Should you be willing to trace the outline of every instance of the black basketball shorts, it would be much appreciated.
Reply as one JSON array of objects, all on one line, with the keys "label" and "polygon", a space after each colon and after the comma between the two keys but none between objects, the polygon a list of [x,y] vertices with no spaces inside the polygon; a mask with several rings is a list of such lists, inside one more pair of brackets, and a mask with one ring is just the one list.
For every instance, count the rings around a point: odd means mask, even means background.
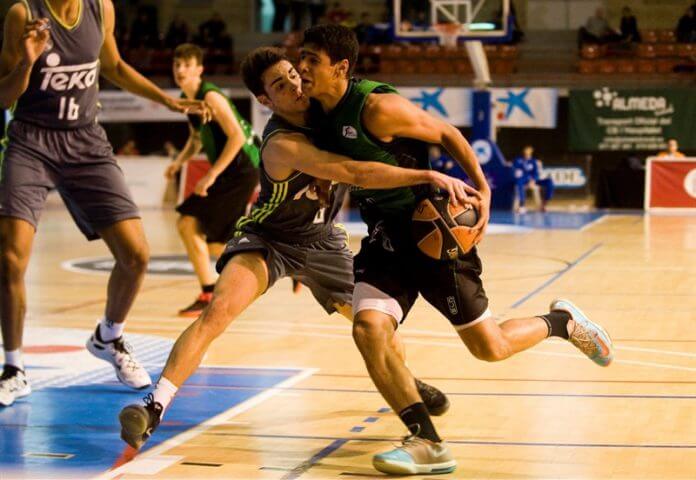
[{"label": "black basketball shorts", "polygon": [[375,309],[391,315],[399,323],[403,322],[420,294],[452,323],[456,330],[463,330],[476,324],[491,316],[485,291],[481,279],[482,265],[475,248],[465,256],[455,261],[440,261],[431,259],[419,251],[409,239],[395,242],[382,228],[375,228],[371,235],[362,240],[361,249],[354,262],[356,288],[354,295],[354,315],[362,310]]}]

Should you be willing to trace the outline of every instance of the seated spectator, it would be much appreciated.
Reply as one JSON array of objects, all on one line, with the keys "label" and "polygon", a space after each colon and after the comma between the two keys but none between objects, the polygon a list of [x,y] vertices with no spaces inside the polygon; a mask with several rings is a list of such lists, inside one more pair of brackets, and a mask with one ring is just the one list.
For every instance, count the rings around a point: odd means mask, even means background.
[{"label": "seated spectator", "polygon": [[326,16],[329,23],[339,25],[348,18],[349,12],[345,8],[341,6],[340,2],[337,1],[333,3],[332,8],[327,11]]},{"label": "seated spectator", "polygon": [[285,27],[286,19],[288,15],[290,6],[289,0],[273,0],[274,10],[274,16],[273,20],[272,29],[275,32],[281,32],[285,31]]},{"label": "seated spectator", "polygon": [[290,10],[292,15],[292,20],[291,27],[292,31],[298,31],[304,29],[305,19],[307,7],[307,0],[291,0],[290,6]]},{"label": "seated spectator", "polygon": [[219,47],[216,45],[222,37],[226,30],[226,24],[218,12],[213,12],[212,16],[198,27],[200,38],[205,42],[204,46],[209,47]]},{"label": "seated spectator", "polygon": [[142,7],[138,10],[138,14],[133,22],[130,29],[129,46],[131,48],[145,47],[148,48],[159,48],[160,44],[159,32],[157,26],[157,22],[156,17],[151,14],[151,9],[147,7]]},{"label": "seated spectator", "polygon": [[326,0],[309,0],[309,4],[308,4],[310,16],[310,22],[312,26],[318,24],[320,19],[325,15],[326,11]]},{"label": "seated spectator", "polygon": [[688,8],[685,14],[679,20],[675,33],[677,41],[681,43],[692,43],[696,42],[696,4]]},{"label": "seated spectator", "polygon": [[657,156],[664,158],[682,158],[686,156],[683,153],[679,151],[678,141],[674,138],[670,138],[667,142],[667,150],[659,152]]},{"label": "seated spectator", "polygon": [[[554,190],[554,185],[552,179],[544,176],[541,172],[543,171],[541,161],[533,156],[534,151],[533,147],[528,145],[523,150],[523,155],[514,159],[513,166],[517,197],[515,202],[516,206],[515,210],[519,213],[526,213],[526,191],[530,189],[537,201],[542,212],[546,210],[546,205],[551,198]],[[541,195],[541,190],[543,190],[543,198]]]},{"label": "seated spectator", "polygon": [[636,42],[641,42],[641,36],[637,24],[637,20],[629,6],[625,6],[622,10],[622,15],[620,27],[621,35],[622,40],[629,43]]},{"label": "seated spectator", "polygon": [[117,155],[128,156],[136,156],[140,155],[140,151],[137,147],[135,140],[129,140],[117,151]]},{"label": "seated spectator", "polygon": [[172,49],[181,44],[189,42],[189,25],[180,15],[176,15],[169,26],[165,38],[165,46]]},{"label": "seated spectator", "polygon": [[606,18],[604,8],[599,7],[593,16],[589,17],[584,27],[581,27],[579,31],[579,46],[585,43],[591,43],[602,44],[621,41],[621,35],[614,29],[610,26]]},{"label": "seated spectator", "polygon": [[358,42],[362,45],[366,43],[369,28],[370,28],[369,16],[369,12],[361,12],[360,19],[353,29],[356,35]]}]

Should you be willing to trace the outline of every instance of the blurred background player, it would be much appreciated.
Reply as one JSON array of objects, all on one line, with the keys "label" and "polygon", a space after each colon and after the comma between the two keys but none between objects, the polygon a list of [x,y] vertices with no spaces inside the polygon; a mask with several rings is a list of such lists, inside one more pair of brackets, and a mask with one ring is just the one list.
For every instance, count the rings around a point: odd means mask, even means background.
[{"label": "blurred background player", "polygon": [[132,199],[105,133],[96,122],[99,73],[117,86],[181,112],[201,104],[171,98],[121,59],[114,37],[115,11],[111,0],[28,0],[13,5],[7,13],[0,64],[0,107],[13,107],[13,119],[8,127],[0,184],[0,306],[5,363],[0,382],[0,404],[5,406],[32,392],[24,371],[21,348],[26,307],[25,275],[38,222],[49,190],[56,188],[81,231],[90,240],[103,238],[116,260],[109,279],[105,313],[87,344],[88,351],[113,365],[119,381],[137,390],[151,384],[149,375],[137,361],[122,337],[126,316],[142,283],[149,257],[149,252],[138,210]]},{"label": "blurred background player", "polygon": [[515,158],[513,162],[513,166],[516,192],[516,205],[515,210],[519,213],[526,213],[526,194],[527,190],[531,190],[541,211],[546,211],[546,205],[553,195],[554,187],[553,180],[549,177],[543,175],[543,170],[541,161],[533,155],[535,151],[531,145],[524,146],[522,155]]},{"label": "blurred background player", "polygon": [[176,209],[180,214],[177,224],[178,230],[201,287],[201,292],[192,304],[179,311],[180,316],[197,317],[210,302],[215,283],[215,275],[210,263],[210,255],[219,256],[225,243],[234,231],[234,226],[238,219],[246,213],[248,203],[259,181],[258,169],[259,155],[254,134],[248,122],[243,119],[230,99],[214,84],[203,79],[203,50],[194,44],[182,44],[175,49],[173,63],[173,73],[176,84],[182,89],[182,97],[206,102],[212,113],[212,121],[208,123],[201,122],[199,116],[189,115],[189,137],[183,149],[165,172],[169,179],[181,170],[183,164],[203,149],[211,166],[207,173],[196,183],[193,193]]}]

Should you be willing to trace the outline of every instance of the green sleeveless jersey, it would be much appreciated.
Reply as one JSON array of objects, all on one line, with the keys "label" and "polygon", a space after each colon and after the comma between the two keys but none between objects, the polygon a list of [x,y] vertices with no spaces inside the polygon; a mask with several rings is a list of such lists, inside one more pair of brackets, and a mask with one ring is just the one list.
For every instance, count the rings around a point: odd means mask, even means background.
[{"label": "green sleeveless jersey", "polygon": [[[398,93],[396,89],[388,84],[365,80],[351,80],[347,91],[335,108],[321,119],[322,131],[320,147],[359,160],[376,161],[407,168],[429,169],[428,145],[420,141],[404,138],[396,138],[388,143],[381,142],[363,128],[361,117],[367,97],[372,93]],[[411,216],[418,200],[427,194],[428,187],[406,187],[391,189],[365,189],[351,187],[351,198],[358,202],[362,217],[370,230],[380,221],[400,223]]]},{"label": "green sleeveless jersey", "polygon": [[[240,170],[259,167],[259,150],[256,137],[250,124],[241,116],[233,103],[217,86],[210,82],[202,81],[195,97],[196,100],[203,100],[208,92],[213,91],[223,95],[228,101],[236,120],[241,127],[245,138],[245,142],[237,156],[226,170],[225,174],[236,172]],[[199,116],[195,115],[188,115],[188,119],[193,128],[199,133],[203,148],[209,162],[213,164],[217,161],[227,141],[227,136],[217,122],[213,121],[203,124]],[[183,92],[181,98],[185,98]]]}]

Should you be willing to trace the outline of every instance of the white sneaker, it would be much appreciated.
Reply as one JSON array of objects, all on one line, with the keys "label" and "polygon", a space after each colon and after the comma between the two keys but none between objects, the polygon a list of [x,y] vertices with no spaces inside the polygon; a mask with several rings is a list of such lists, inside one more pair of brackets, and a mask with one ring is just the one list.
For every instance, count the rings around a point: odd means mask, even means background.
[{"label": "white sneaker", "polygon": [[31,393],[31,388],[29,384],[24,371],[14,367],[6,365],[0,378],[0,406],[4,406],[6,407],[12,405],[16,399],[27,396]]},{"label": "white sneaker", "polygon": [[452,473],[456,468],[456,462],[445,442],[436,443],[426,439],[414,436],[408,436],[403,441],[402,445],[393,450],[378,454],[373,457],[373,465],[378,471],[389,474],[398,475],[434,474]]},{"label": "white sneaker", "polygon": [[139,363],[132,352],[132,347],[124,341],[122,336],[116,339],[107,342],[102,339],[99,332],[99,325],[97,325],[95,332],[89,339],[86,344],[87,350],[96,357],[112,364],[115,370],[118,380],[125,385],[131,388],[139,390],[148,387],[152,384],[149,374]]}]

